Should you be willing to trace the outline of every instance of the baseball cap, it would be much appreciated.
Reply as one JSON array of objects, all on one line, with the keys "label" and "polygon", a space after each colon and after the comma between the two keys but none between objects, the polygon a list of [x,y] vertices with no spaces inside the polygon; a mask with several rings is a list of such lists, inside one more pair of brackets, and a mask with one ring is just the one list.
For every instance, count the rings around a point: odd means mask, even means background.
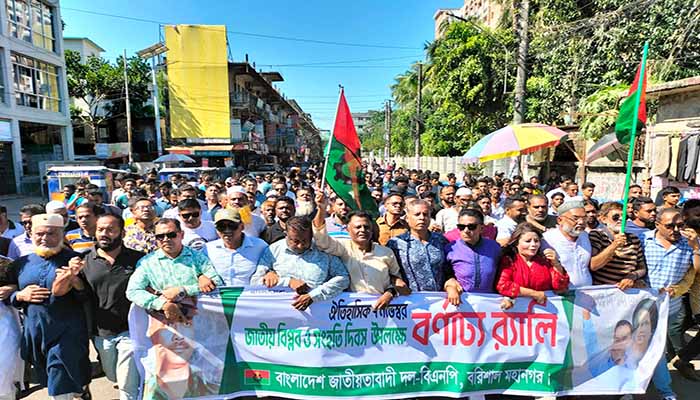
[{"label": "baseball cap", "polygon": [[216,212],[215,219],[215,223],[222,221],[229,221],[237,223],[241,223],[241,218],[239,210],[236,208],[224,208],[226,209],[221,209]]}]

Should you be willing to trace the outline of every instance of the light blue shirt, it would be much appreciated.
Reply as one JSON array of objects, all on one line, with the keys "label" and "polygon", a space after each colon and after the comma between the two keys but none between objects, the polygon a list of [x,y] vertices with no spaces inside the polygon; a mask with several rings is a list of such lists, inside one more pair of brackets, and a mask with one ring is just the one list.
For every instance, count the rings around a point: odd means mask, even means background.
[{"label": "light blue shirt", "polygon": [[204,251],[209,257],[215,269],[224,282],[224,286],[242,287],[250,285],[251,277],[256,271],[259,260],[263,253],[268,247],[267,243],[258,238],[249,236],[244,234],[242,245],[237,249],[229,249],[225,247],[222,239],[220,239],[207,243]]},{"label": "light blue shirt", "polygon": [[[650,287],[656,289],[664,288],[677,283],[681,280],[692,266],[693,251],[686,239],[682,237],[667,249],[656,239],[657,230],[649,230],[643,234],[640,238],[647,264],[647,279]],[[671,298],[669,302],[669,315],[673,315],[680,310],[682,303],[682,297]]]},{"label": "light blue shirt", "polygon": [[309,293],[313,301],[330,299],[338,295],[349,286],[349,275],[345,266],[339,258],[320,251],[313,245],[307,250],[299,255],[288,248],[286,240],[279,240],[268,247],[263,253],[255,273],[251,279],[251,285],[262,286],[262,279],[269,270],[278,273],[279,281],[277,286],[288,287],[291,278],[299,279],[303,281],[312,289]]}]

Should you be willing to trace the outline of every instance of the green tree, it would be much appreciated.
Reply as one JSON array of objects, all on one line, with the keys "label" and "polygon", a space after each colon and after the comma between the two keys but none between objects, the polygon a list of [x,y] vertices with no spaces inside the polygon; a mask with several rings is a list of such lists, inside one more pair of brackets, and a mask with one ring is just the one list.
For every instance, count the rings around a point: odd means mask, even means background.
[{"label": "green tree", "polygon": [[[71,116],[73,120],[90,128],[91,140],[95,141],[95,134],[100,126],[104,125],[110,119],[124,116],[125,109],[124,71],[122,57],[114,64],[103,58],[92,56],[82,62],[80,54],[74,51],[66,50],[65,54],[67,82],[69,95],[81,103],[71,108]],[[152,106],[144,106],[151,94],[148,88],[150,81],[150,69],[144,61],[137,57],[132,57],[127,60],[127,68],[129,79],[130,103],[132,114],[136,117],[153,116]]]}]

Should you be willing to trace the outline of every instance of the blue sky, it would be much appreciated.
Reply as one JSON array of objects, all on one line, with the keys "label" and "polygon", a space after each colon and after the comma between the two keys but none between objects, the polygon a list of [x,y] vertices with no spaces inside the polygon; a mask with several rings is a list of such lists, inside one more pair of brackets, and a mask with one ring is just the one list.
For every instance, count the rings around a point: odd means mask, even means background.
[{"label": "blue sky", "polygon": [[[62,18],[66,24],[64,37],[88,37],[105,49],[105,57],[113,59],[125,49],[131,54],[160,40],[162,30],[158,23],[131,20],[92,14],[85,11],[116,15],[165,23],[198,24],[225,24],[230,32],[227,37],[234,61],[241,61],[247,52],[249,60],[265,71],[274,70],[281,72],[285,81],[278,84],[284,94],[297,100],[306,112],[311,113],[315,124],[322,129],[330,129],[333,122],[339,84],[343,84],[352,112],[358,112],[381,108],[385,99],[390,98],[390,87],[395,76],[406,70],[412,62],[422,59],[424,43],[433,39],[434,26],[432,17],[437,8],[459,7],[464,2],[456,0],[443,1],[413,0],[294,1],[238,0],[217,1],[205,0],[126,0],[122,1],[90,0],[61,0]],[[393,46],[404,48],[386,48],[331,45],[256,37],[235,32],[368,45]],[[313,65],[307,64],[362,60],[352,63]],[[266,66],[271,64],[306,64],[306,66]]]}]

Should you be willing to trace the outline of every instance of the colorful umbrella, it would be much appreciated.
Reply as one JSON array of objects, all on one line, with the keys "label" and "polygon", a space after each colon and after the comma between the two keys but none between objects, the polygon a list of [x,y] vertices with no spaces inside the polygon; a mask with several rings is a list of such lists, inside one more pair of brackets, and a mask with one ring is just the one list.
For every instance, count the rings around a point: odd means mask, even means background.
[{"label": "colorful umbrella", "polygon": [[476,161],[483,162],[498,159],[507,158],[530,153],[543,148],[552,147],[558,145],[562,137],[567,133],[553,126],[535,123],[529,123],[527,124],[509,125],[489,134],[482,138],[463,156],[463,160],[467,162],[472,162]]},{"label": "colorful umbrella", "polygon": [[627,155],[629,146],[625,145],[621,145],[618,141],[615,133],[614,132],[605,135],[594,144],[588,151],[586,159],[586,162],[589,163],[603,157],[605,157],[613,153],[621,160],[625,161],[625,156]]}]

